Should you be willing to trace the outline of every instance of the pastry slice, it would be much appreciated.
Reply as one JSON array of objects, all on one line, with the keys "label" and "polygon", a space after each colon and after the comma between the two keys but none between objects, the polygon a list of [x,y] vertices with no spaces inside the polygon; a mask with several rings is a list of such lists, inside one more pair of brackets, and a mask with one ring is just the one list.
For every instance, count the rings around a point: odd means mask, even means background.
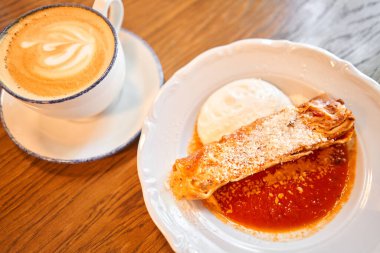
[{"label": "pastry slice", "polygon": [[210,143],[187,157],[176,160],[170,178],[170,186],[177,199],[205,199],[210,197],[214,191],[229,182],[237,181],[277,164],[294,160],[309,154],[314,150],[327,147],[337,143],[344,143],[350,140],[354,130],[354,118],[351,111],[344,106],[344,102],[339,99],[334,99],[326,95],[321,95],[297,107],[289,107],[271,115],[259,119],[239,129],[231,134],[224,136],[217,142]]}]

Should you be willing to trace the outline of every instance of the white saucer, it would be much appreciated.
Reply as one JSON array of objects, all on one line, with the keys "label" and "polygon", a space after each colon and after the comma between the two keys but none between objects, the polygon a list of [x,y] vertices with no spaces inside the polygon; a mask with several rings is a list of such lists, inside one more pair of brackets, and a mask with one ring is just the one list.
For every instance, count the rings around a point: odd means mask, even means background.
[{"label": "white saucer", "polygon": [[151,105],[163,82],[163,74],[160,62],[151,47],[143,40],[136,35],[126,30],[121,30],[119,35],[126,57],[126,75],[125,86],[118,100],[113,103],[105,112],[93,118],[81,121],[70,121],[51,118],[34,112],[2,89],[0,115],[4,128],[10,137],[21,149],[34,156],[50,161],[68,163],[79,163],[99,159],[114,154],[132,142],[139,134],[145,117]]}]

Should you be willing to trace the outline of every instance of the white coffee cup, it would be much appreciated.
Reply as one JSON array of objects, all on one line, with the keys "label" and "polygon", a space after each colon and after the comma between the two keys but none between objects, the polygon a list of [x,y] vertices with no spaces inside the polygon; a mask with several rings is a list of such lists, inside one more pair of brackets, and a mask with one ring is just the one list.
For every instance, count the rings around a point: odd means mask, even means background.
[{"label": "white coffee cup", "polygon": [[[81,5],[59,4],[41,8],[52,8],[60,6],[73,6],[87,9],[100,15],[111,29],[115,39],[115,48],[113,57],[108,67],[98,80],[80,91],[65,97],[61,97],[56,99],[39,99],[28,97],[18,92],[10,87],[1,79],[1,83],[5,91],[25,104],[32,109],[42,114],[53,117],[65,119],[85,119],[96,115],[102,112],[113,102],[117,99],[123,87],[125,72],[125,62],[124,53],[118,35],[123,19],[124,8],[121,0],[95,0],[92,8],[86,7]],[[1,36],[6,36],[6,31],[19,20],[24,17],[41,9],[39,8],[28,13],[18,19],[10,25],[2,32]]]}]

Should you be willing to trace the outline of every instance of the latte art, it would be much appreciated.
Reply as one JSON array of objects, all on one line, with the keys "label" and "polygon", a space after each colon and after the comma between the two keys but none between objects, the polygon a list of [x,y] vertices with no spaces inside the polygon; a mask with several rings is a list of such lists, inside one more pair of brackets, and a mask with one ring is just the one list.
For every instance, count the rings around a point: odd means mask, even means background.
[{"label": "latte art", "polygon": [[41,31],[38,39],[23,41],[20,46],[24,49],[26,55],[30,49],[32,51],[31,55],[36,58],[32,60],[38,64],[34,67],[35,74],[48,78],[63,77],[76,74],[84,70],[90,64],[95,53],[96,45],[95,39],[90,32],[82,27],[75,26],[69,22],[62,22],[49,25],[45,30]]},{"label": "latte art", "polygon": [[40,97],[55,97],[66,96],[80,91],[96,82],[106,70],[110,63],[115,52],[115,43],[112,31],[106,22],[97,14],[85,9],[78,7],[61,6],[42,10],[32,14],[22,19],[7,32],[13,34],[0,41],[0,56],[4,59],[5,71],[0,70],[0,79],[10,79],[17,88]]}]

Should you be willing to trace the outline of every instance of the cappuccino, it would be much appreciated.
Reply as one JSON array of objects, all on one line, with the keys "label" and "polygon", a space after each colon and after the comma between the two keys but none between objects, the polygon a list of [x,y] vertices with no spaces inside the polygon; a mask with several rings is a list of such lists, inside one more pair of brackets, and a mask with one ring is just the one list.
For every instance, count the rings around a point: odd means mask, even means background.
[{"label": "cappuccino", "polygon": [[9,28],[0,40],[0,81],[12,92],[26,98],[42,100],[58,99],[79,93],[98,81],[107,71],[116,53],[114,32],[104,18],[93,11],[77,6],[53,6],[38,10],[23,17]]}]

